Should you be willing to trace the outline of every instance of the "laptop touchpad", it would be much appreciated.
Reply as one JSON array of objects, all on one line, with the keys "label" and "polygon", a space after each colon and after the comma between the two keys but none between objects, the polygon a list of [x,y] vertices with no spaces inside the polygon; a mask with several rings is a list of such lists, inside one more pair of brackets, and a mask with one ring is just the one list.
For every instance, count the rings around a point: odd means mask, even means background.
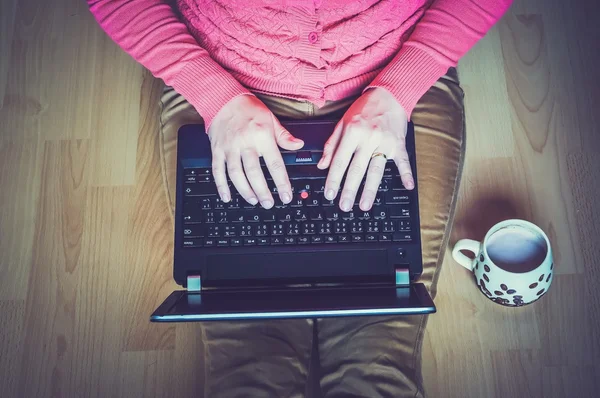
[{"label": "laptop touchpad", "polygon": [[393,270],[387,261],[387,249],[367,249],[353,250],[349,249],[341,251],[316,251],[311,253],[301,252],[284,252],[253,254],[232,254],[207,256],[207,280],[243,280],[281,278],[332,278],[339,277],[375,276],[393,275]]}]

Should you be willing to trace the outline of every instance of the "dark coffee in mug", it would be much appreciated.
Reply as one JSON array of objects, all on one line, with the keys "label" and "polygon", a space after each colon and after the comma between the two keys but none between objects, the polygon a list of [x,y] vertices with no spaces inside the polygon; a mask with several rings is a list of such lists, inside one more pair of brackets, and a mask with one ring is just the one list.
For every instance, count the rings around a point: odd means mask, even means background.
[{"label": "dark coffee in mug", "polygon": [[534,270],[543,263],[546,258],[548,253],[548,249],[545,238],[540,234],[535,231],[521,227],[515,227],[507,226],[493,233],[488,239],[486,248],[489,258],[500,268],[513,273],[525,273]]}]

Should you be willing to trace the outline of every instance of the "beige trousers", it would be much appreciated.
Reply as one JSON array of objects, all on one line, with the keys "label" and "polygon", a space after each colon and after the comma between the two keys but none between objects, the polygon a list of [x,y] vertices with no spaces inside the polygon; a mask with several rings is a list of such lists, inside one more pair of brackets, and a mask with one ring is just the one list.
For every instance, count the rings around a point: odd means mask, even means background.
[{"label": "beige trousers", "polygon": [[[421,346],[427,315],[390,316],[227,322],[203,323],[203,331],[206,357],[203,365],[205,374],[205,398],[262,397],[419,397],[424,395],[421,376]],[[464,127],[463,96],[455,69],[451,69],[422,98],[412,114],[415,129],[424,269],[421,280],[434,297],[437,278],[452,224],[464,153]],[[161,100],[161,161],[164,180],[172,204],[174,199],[177,129],[184,124],[202,122],[201,118],[191,105],[170,87],[165,87]],[[341,115],[357,97],[329,103],[319,109],[311,103],[256,94],[276,115],[285,118],[308,118]]]}]

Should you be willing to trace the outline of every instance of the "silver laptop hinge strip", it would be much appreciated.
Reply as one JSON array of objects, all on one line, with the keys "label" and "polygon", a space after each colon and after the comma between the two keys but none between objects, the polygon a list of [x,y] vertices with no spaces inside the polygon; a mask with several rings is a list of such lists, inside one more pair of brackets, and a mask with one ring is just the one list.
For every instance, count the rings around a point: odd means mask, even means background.
[{"label": "silver laptop hinge strip", "polygon": [[396,267],[395,272],[396,286],[409,286],[410,284],[410,280],[409,269],[397,268]]},{"label": "silver laptop hinge strip", "polygon": [[202,284],[200,275],[189,275],[187,278],[187,290],[193,292],[198,292],[202,290]]}]

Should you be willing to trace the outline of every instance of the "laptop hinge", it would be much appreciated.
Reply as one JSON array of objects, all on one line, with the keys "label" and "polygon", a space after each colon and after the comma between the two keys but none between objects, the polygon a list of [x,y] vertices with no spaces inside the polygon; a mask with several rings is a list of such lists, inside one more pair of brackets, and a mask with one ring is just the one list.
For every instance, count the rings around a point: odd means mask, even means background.
[{"label": "laptop hinge", "polygon": [[396,268],[395,270],[395,274],[396,286],[409,286],[410,284],[410,279],[409,270],[405,268]]},{"label": "laptop hinge", "polygon": [[191,292],[198,292],[202,290],[202,284],[200,275],[189,275],[187,278],[187,290]]}]

